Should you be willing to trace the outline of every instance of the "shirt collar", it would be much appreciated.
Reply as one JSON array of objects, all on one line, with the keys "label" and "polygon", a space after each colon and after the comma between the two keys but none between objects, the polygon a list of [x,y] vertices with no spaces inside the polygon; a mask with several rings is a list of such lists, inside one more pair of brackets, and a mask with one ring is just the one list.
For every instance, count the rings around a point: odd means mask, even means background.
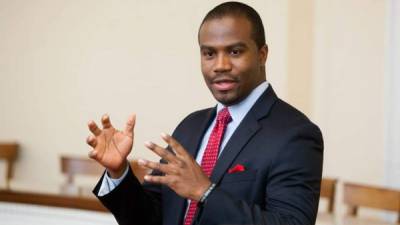
[{"label": "shirt collar", "polygon": [[[247,97],[240,102],[234,105],[228,107],[231,116],[233,121],[241,121],[255,103],[265,90],[269,87],[269,82],[265,81],[260,84],[254,89],[251,92]],[[217,113],[225,107],[222,103],[218,102],[217,107]]]}]

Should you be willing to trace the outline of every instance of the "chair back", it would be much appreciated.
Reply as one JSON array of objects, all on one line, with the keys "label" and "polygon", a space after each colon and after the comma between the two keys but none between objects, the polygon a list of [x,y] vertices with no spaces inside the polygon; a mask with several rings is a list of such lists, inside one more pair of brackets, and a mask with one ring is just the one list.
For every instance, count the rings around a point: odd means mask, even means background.
[{"label": "chair back", "polygon": [[357,215],[359,207],[365,207],[384,210],[391,211],[398,213],[398,223],[400,223],[400,191],[392,189],[382,187],[372,186],[350,183],[344,183],[344,202],[349,208],[348,213],[353,216]]},{"label": "chair back", "polygon": [[337,179],[327,178],[322,178],[321,185],[320,197],[322,198],[326,198],[328,202],[328,206],[327,211],[329,213],[333,213],[335,204],[335,197],[336,191]]},{"label": "chair back", "polygon": [[[67,180],[63,187],[63,192],[68,192],[68,188],[73,190],[73,187],[77,187],[78,191],[79,195],[81,195],[83,191],[82,187],[78,187],[76,186],[74,179],[76,175],[95,176],[99,178],[105,169],[98,163],[94,160],[85,157],[65,156],[61,156],[61,172],[67,176]],[[133,160],[129,162],[132,170],[135,175],[140,182],[143,183],[144,177],[149,171],[147,168],[144,168],[138,164],[137,160]]]},{"label": "chair back", "polygon": [[82,157],[66,156],[61,156],[61,172],[67,176],[67,183],[74,183],[74,176],[79,175],[100,176],[101,174],[104,170],[104,168],[95,161],[94,160]]}]

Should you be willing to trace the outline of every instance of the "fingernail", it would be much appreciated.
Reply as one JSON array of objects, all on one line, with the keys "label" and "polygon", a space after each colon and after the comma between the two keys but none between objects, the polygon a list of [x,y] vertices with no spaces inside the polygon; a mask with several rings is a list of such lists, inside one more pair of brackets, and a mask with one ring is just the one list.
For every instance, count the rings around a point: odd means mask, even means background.
[{"label": "fingernail", "polygon": [[149,175],[145,175],[144,178],[145,180],[149,180],[150,178],[150,176]]},{"label": "fingernail", "polygon": [[93,150],[94,151],[90,151],[89,154],[90,157],[94,157],[97,153],[97,151]]},{"label": "fingernail", "polygon": [[146,163],[146,160],[142,159],[138,159],[138,164],[143,165],[147,164]]},{"label": "fingernail", "polygon": [[163,132],[162,134],[161,132],[161,136],[165,139],[166,139],[170,136],[169,135]]},{"label": "fingernail", "polygon": [[151,141],[147,141],[143,144],[147,147],[150,148],[154,147],[154,143],[150,142]]}]

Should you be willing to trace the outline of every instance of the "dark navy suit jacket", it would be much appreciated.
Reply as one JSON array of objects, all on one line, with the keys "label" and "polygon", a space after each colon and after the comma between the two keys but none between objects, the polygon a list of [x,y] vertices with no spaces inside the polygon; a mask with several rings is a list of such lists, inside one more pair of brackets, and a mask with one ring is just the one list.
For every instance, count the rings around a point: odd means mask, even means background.
[{"label": "dark navy suit jacket", "polygon": [[[229,224],[302,225],[314,225],[318,207],[323,158],[323,142],[321,133],[318,127],[314,124],[303,114],[277,97],[270,85],[266,91],[262,94],[230,138],[219,158],[210,178],[217,185],[204,204],[200,205],[199,209],[195,217],[194,224],[203,225]],[[187,203],[186,199],[182,198],[166,186],[147,184],[141,185],[130,170],[119,186],[108,194],[98,199],[112,212],[119,224],[124,225],[182,225]],[[177,127],[173,135],[185,148],[195,158],[203,136],[215,115],[215,107],[195,112],[186,117]],[[227,172],[236,165],[243,165],[246,170],[233,173]],[[101,182],[95,188],[94,193],[98,193]]]}]

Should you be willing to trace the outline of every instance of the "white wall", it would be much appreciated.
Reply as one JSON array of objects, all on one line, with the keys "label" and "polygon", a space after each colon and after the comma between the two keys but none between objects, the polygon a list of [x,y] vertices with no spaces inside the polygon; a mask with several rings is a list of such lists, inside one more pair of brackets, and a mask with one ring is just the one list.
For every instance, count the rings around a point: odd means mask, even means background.
[{"label": "white wall", "polygon": [[[199,61],[199,52],[197,44],[197,29],[205,13],[218,3],[214,1],[138,1],[103,1],[93,0],[75,1],[49,0],[27,1],[22,0],[8,1],[0,1],[0,141],[15,140],[21,144],[21,153],[16,165],[16,176],[11,185],[15,188],[51,189],[62,180],[59,171],[59,154],[85,155],[89,149],[84,141],[89,133],[86,127],[87,121],[91,119],[99,120],[103,113],[109,113],[116,127],[122,127],[129,113],[137,112],[136,139],[132,157],[157,158],[143,147],[143,142],[149,140],[161,142],[159,136],[160,132],[171,132],[180,120],[191,111],[214,105],[214,101],[203,83]],[[281,95],[285,96],[287,20],[287,1],[250,1],[259,12],[265,21],[270,49],[270,57],[268,63],[268,78]]]},{"label": "white wall", "polygon": [[370,184],[383,184],[384,166],[384,146],[383,135],[384,113],[383,109],[384,101],[384,67],[385,1],[375,0],[340,0],[334,1],[318,0],[315,6],[315,40],[313,52],[314,72],[313,116],[324,132],[325,146],[325,154],[324,175],[337,177],[347,181],[352,181]]},{"label": "white wall", "polygon": [[[103,113],[109,113],[116,127],[121,127],[130,112],[137,112],[136,139],[132,157],[157,158],[142,146],[145,140],[154,140],[160,142],[159,132],[171,132],[178,122],[191,111],[213,105],[214,101],[203,83],[199,62],[199,56],[196,36],[199,23],[207,11],[221,1],[183,1],[173,0],[111,1],[85,0],[81,1],[45,0],[30,1],[18,0],[10,1],[0,0],[0,141],[15,140],[22,144],[21,153],[16,166],[16,177],[11,187],[20,188],[48,189],[61,182],[58,158],[60,154],[86,155],[88,148],[84,142],[88,133],[85,123],[92,118],[98,120]],[[366,183],[383,184],[384,166],[384,63],[385,0],[305,0],[301,2],[297,0],[255,0],[247,2],[259,11],[264,21],[270,51],[267,64],[267,77],[279,95],[305,112],[321,127],[325,140],[325,156],[324,175]]]}]

